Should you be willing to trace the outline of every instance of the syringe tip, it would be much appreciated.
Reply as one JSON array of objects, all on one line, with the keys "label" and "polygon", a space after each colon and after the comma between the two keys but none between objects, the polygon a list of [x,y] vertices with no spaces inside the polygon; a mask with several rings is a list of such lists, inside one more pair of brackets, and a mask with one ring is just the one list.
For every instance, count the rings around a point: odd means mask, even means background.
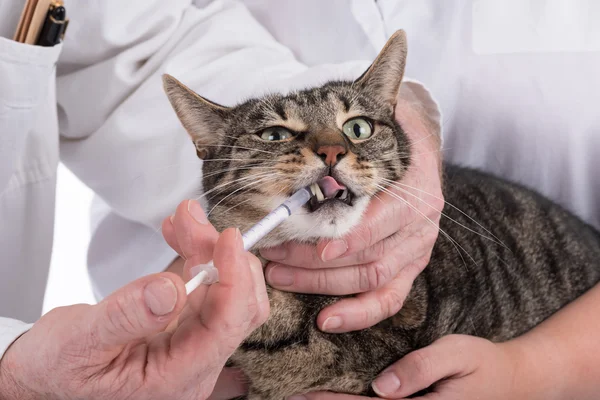
[{"label": "syringe tip", "polygon": [[219,277],[217,268],[212,263],[199,265],[191,268],[189,273],[192,275],[192,279],[186,283],[186,291],[188,295],[196,289],[200,284],[210,285],[219,281]]}]

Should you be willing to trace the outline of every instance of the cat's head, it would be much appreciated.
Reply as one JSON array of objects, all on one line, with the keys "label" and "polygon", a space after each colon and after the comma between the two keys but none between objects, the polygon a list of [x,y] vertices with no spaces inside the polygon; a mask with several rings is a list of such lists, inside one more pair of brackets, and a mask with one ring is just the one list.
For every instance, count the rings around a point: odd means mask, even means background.
[{"label": "cat's head", "polygon": [[410,156],[409,142],[393,115],[406,61],[406,38],[403,31],[398,31],[389,40],[377,58],[362,76],[352,82],[330,82],[322,86],[285,95],[271,95],[251,100],[231,108],[221,106],[201,97],[169,75],[163,78],[166,93],[180,120],[192,139],[199,157],[203,159],[203,180],[210,219],[219,230],[233,225],[246,230],[300,188],[318,183],[326,200],[320,201],[315,197],[302,210],[285,221],[263,245],[273,245],[286,240],[312,240],[323,237],[338,237],[345,234],[358,223],[369,202],[381,188],[402,177],[408,165]]}]

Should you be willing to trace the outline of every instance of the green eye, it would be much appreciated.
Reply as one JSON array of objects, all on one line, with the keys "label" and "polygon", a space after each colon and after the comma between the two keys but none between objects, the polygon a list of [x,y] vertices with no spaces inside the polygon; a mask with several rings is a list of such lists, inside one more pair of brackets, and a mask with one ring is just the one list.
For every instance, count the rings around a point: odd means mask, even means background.
[{"label": "green eye", "polygon": [[343,128],[343,133],[351,139],[356,140],[364,140],[372,136],[373,131],[372,124],[368,120],[358,117],[360,118],[354,118],[344,123]]},{"label": "green eye", "polygon": [[280,141],[288,139],[292,137],[292,133],[286,129],[281,127],[271,127],[273,128],[268,128],[263,131],[260,135],[261,139],[268,141]]}]

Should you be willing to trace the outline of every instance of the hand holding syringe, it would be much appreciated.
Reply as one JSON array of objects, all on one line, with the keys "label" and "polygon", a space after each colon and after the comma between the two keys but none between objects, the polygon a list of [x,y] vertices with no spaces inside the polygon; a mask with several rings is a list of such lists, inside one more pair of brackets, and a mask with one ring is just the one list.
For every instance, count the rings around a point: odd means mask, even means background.
[{"label": "hand holding syringe", "polygon": [[[242,236],[245,251],[249,251],[255,244],[269,233],[286,219],[296,210],[308,202],[312,196],[312,191],[308,188],[302,188],[296,192],[289,198],[246,232]],[[186,283],[186,291],[188,295],[203,283],[209,285],[218,282],[218,271],[213,264],[213,260],[205,264],[199,265],[191,268],[192,279]]]}]

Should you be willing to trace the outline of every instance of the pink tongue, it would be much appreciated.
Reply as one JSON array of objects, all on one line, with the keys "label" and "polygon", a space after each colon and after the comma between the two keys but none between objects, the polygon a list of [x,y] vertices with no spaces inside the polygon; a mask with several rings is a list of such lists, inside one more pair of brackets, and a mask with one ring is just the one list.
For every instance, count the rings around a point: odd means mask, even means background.
[{"label": "pink tongue", "polygon": [[345,186],[339,184],[334,178],[330,176],[326,176],[319,181],[318,184],[323,194],[326,198],[330,198],[334,197],[336,193],[340,190],[346,189]]}]

